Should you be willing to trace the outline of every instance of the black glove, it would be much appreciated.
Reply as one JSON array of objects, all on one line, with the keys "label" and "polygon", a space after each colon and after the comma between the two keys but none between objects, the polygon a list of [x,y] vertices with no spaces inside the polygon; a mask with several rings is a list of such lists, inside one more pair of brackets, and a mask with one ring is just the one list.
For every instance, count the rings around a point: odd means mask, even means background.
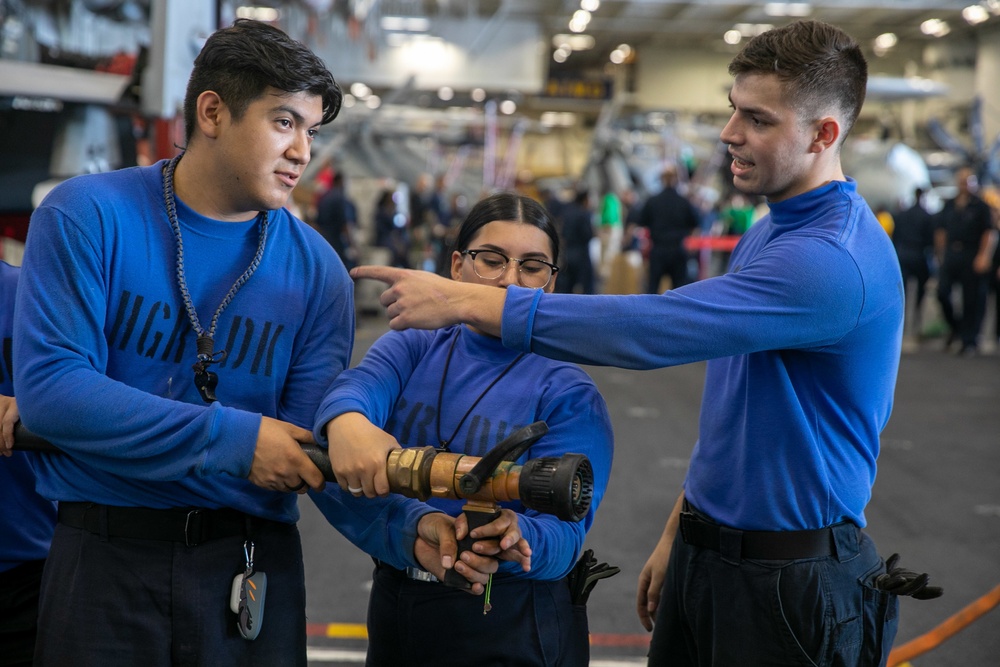
[{"label": "black glove", "polygon": [[591,549],[587,549],[567,577],[571,593],[572,603],[578,605],[586,605],[590,594],[596,584],[599,580],[613,576],[621,571],[619,567],[610,566],[606,563],[598,563]]},{"label": "black glove", "polygon": [[941,587],[928,586],[929,575],[925,573],[919,574],[912,571],[897,567],[900,558],[899,554],[894,553],[886,562],[886,572],[876,577],[874,583],[875,588],[900,596],[910,596],[916,599],[925,600],[939,597],[944,593]]}]

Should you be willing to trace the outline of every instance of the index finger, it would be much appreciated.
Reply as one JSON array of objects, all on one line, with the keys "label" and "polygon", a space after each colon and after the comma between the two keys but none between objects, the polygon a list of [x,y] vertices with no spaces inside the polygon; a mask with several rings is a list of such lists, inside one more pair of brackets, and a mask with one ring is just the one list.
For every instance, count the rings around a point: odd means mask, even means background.
[{"label": "index finger", "polygon": [[391,285],[401,278],[406,270],[398,267],[371,265],[362,265],[354,268],[350,270],[350,275],[354,280],[363,279],[372,279],[381,281],[389,285]]},{"label": "index finger", "polygon": [[489,523],[475,528],[469,532],[469,536],[475,539],[479,539],[502,536],[514,532],[519,538],[517,517],[511,510],[502,510],[500,516]]},{"label": "index finger", "polygon": [[315,437],[312,431],[289,423],[289,432],[292,437],[301,444],[317,444]]}]

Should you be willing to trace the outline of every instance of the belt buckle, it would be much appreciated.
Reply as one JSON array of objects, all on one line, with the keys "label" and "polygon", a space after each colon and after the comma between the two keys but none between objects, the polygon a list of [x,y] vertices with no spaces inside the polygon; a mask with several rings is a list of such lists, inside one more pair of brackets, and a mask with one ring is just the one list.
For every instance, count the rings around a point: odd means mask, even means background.
[{"label": "belt buckle", "polygon": [[436,576],[431,573],[415,567],[407,567],[405,571],[407,578],[418,581],[429,582],[439,582],[440,580]]},{"label": "belt buckle", "polygon": [[190,547],[199,546],[202,535],[202,509],[194,509],[187,512],[185,520],[184,533],[184,538],[185,546]]}]

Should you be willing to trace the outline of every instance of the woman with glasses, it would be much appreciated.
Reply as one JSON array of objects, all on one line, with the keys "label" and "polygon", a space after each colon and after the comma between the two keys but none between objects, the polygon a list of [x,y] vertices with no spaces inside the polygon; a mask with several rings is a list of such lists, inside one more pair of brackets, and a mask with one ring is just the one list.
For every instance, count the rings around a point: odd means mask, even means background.
[{"label": "woman with glasses", "polygon": [[[585,607],[573,604],[566,578],[577,560],[607,484],[612,458],[612,430],[605,403],[589,376],[575,365],[508,351],[499,339],[460,324],[436,331],[391,331],[376,341],[358,366],[342,373],[328,392],[317,415],[316,437],[334,447],[394,439],[402,447],[434,446],[443,451],[482,456],[518,428],[543,419],[549,429],[518,461],[573,452],[587,455],[594,469],[594,492],[589,514],[576,524],[511,503],[502,503],[501,517],[472,535],[492,538],[476,545],[477,554],[495,554],[499,560],[465,552],[453,568],[474,583],[473,593],[439,584],[463,501],[433,498],[425,502],[393,495],[375,499],[373,489],[354,487],[348,478],[311,497],[335,527],[377,560],[368,613],[368,665],[587,665],[589,650]],[[520,195],[503,193],[485,198],[474,206],[458,231],[450,262],[453,280],[504,287],[513,284],[552,293],[558,273],[559,240],[551,218],[541,204]],[[459,535],[465,533],[465,519],[459,518]]]}]

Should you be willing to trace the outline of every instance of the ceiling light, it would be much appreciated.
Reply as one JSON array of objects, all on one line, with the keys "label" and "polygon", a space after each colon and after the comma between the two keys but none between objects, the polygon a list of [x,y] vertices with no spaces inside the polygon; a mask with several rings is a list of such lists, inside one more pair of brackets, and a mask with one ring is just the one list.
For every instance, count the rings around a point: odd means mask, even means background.
[{"label": "ceiling light", "polygon": [[592,16],[590,12],[582,9],[575,11],[571,20],[586,25],[591,21]]},{"label": "ceiling light", "polygon": [[375,95],[370,95],[365,101],[365,105],[370,109],[377,109],[381,104],[381,100],[379,96]]},{"label": "ceiling light", "polygon": [[733,29],[737,30],[743,38],[753,37],[768,31],[774,28],[774,24],[760,23],[753,24],[749,23],[738,23],[733,26]]},{"label": "ceiling light", "polygon": [[278,9],[270,7],[247,6],[237,7],[236,14],[237,18],[242,18],[251,19],[263,22],[273,22],[279,19],[279,13]]},{"label": "ceiling light", "polygon": [[612,63],[617,64],[622,64],[625,60],[625,54],[619,49],[614,49],[610,54],[609,58]]},{"label": "ceiling light", "polygon": [[351,83],[350,90],[351,94],[356,98],[361,99],[367,98],[372,92],[368,86],[360,82]]},{"label": "ceiling light", "polygon": [[728,44],[733,45],[739,44],[742,39],[742,35],[740,31],[735,29],[732,29],[725,32],[723,37],[724,41]]},{"label": "ceiling light", "polygon": [[500,112],[506,115],[511,115],[516,111],[517,107],[516,103],[513,101],[508,99],[501,102],[499,106]]},{"label": "ceiling light", "polygon": [[924,34],[936,37],[941,37],[948,34],[950,32],[950,28],[945,21],[938,19],[930,19],[921,23],[921,30]]},{"label": "ceiling light", "polygon": [[884,33],[875,38],[874,42],[875,48],[886,49],[892,49],[898,42],[897,36],[893,33]]},{"label": "ceiling light", "polygon": [[558,63],[564,63],[568,59],[570,52],[563,49],[556,49],[553,53],[553,60]]},{"label": "ceiling light", "polygon": [[574,19],[568,23],[569,30],[575,33],[581,33],[585,31],[587,27],[587,24],[578,22]]},{"label": "ceiling light", "polygon": [[989,13],[985,7],[981,5],[972,5],[965,7],[962,11],[962,17],[971,25],[976,25],[989,19]]},{"label": "ceiling light", "polygon": [[380,20],[380,25],[382,29],[387,31],[410,32],[427,32],[430,28],[430,19],[425,17],[383,16]]},{"label": "ceiling light", "polygon": [[600,4],[600,0],[581,0],[581,4],[580,2],[581,9],[585,10],[589,12],[594,12],[599,8]]},{"label": "ceiling light", "polygon": [[633,50],[631,46],[625,43],[618,45],[617,49],[621,51],[627,59],[631,54],[632,54]]},{"label": "ceiling light", "polygon": [[799,2],[770,2],[765,4],[764,9],[766,15],[777,17],[801,17],[808,16],[811,12],[811,7],[809,3]]},{"label": "ceiling light", "polygon": [[554,47],[568,51],[579,51],[592,49],[595,45],[595,40],[593,36],[581,34],[558,34],[553,36],[552,42]]},{"label": "ceiling light", "polygon": [[982,0],[981,4],[987,8],[992,14],[996,15],[1000,15],[1000,0]]},{"label": "ceiling light", "polygon": [[451,87],[443,86],[438,89],[437,94],[439,98],[443,101],[450,101],[454,96],[454,91]]},{"label": "ceiling light", "polygon": [[483,102],[486,97],[486,93],[484,89],[480,88],[475,88],[470,93],[472,100],[476,102]]},{"label": "ceiling light", "polygon": [[560,112],[546,111],[541,114],[540,121],[543,126],[550,127],[570,127],[576,124],[576,114],[569,112]]}]

